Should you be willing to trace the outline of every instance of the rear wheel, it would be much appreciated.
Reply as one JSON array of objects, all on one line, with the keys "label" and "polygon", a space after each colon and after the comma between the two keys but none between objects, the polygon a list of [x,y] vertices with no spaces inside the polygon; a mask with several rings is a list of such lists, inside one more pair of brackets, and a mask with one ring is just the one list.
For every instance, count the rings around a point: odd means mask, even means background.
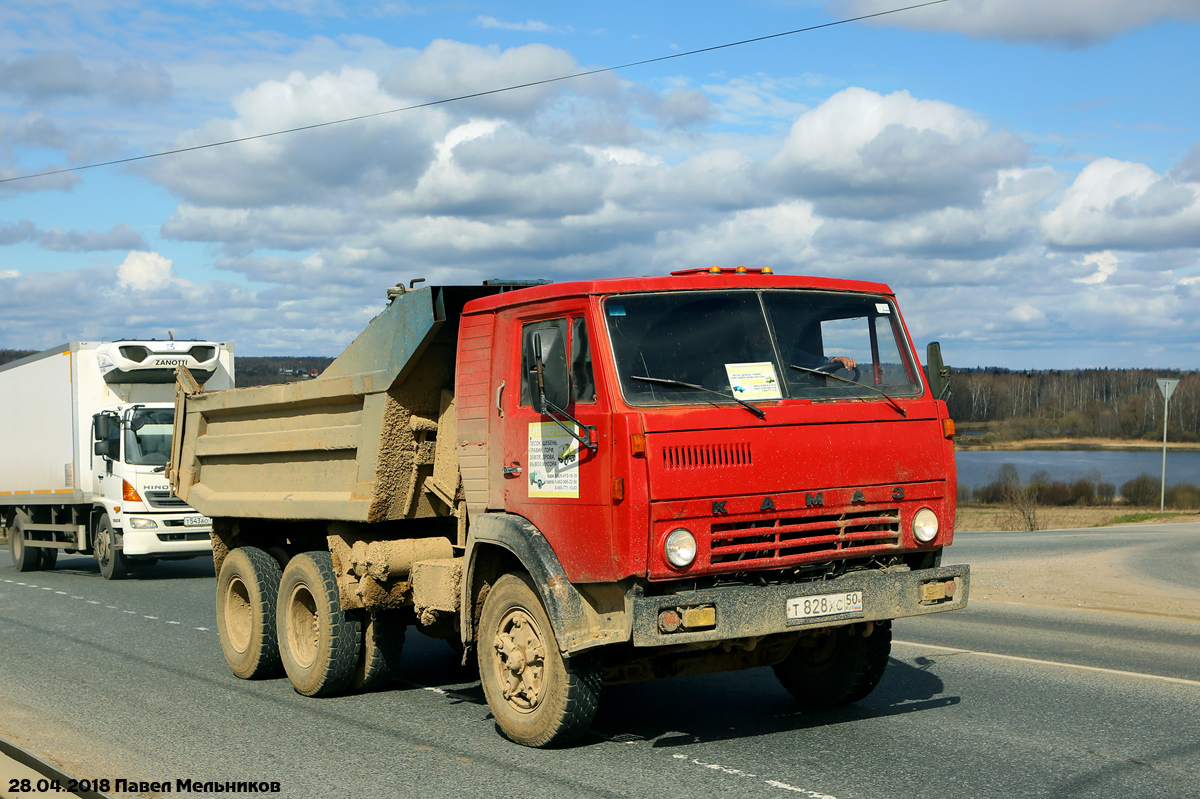
[{"label": "rear wheel", "polygon": [[824,708],[847,705],[865,698],[879,683],[887,666],[891,641],[891,620],[885,620],[844,626],[801,638],[786,659],[774,667],[775,673],[785,688],[805,707]]},{"label": "rear wheel", "polygon": [[12,527],[9,528],[8,540],[10,552],[15,568],[19,572],[27,572],[36,571],[41,568],[43,549],[28,546],[24,540],[24,528],[25,524],[22,514],[18,513]]},{"label": "rear wheel", "polygon": [[55,568],[59,550],[56,548],[38,548],[41,555],[41,561],[40,568],[43,570],[52,570]]},{"label": "rear wheel", "polygon": [[125,579],[127,572],[127,563],[122,551],[116,547],[116,536],[108,516],[103,514],[98,523],[93,548],[95,557],[99,565],[102,576],[108,580],[116,580]]},{"label": "rear wheel", "polygon": [[298,693],[310,696],[329,696],[344,690],[353,679],[361,647],[361,627],[358,618],[342,610],[330,552],[313,552],[301,553],[290,559],[280,581],[276,622],[281,660],[288,676]]},{"label": "rear wheel", "polygon": [[599,667],[592,658],[574,658],[568,663],[560,652],[550,622],[528,577],[522,573],[501,576],[486,595],[479,624],[477,649],[481,682],[490,708],[502,733],[515,742],[530,746],[542,747],[569,742],[585,733],[596,713],[601,685]]},{"label": "rear wheel", "polygon": [[217,582],[216,606],[217,624],[223,653],[234,674],[244,679],[253,679],[277,676],[282,672],[276,629],[276,605],[282,571],[275,559],[257,547],[240,547],[231,551],[224,561]]}]

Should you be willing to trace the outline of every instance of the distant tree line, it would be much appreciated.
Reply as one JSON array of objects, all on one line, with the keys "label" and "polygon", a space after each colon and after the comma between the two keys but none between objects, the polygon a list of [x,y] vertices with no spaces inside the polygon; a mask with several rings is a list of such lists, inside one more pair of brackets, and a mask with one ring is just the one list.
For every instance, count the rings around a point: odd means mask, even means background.
[{"label": "distant tree line", "polygon": [[1038,470],[1023,484],[1014,464],[1005,463],[1000,466],[993,482],[973,488],[959,485],[959,500],[1008,505],[1027,515],[1034,513],[1037,506],[1086,506],[1114,504],[1118,497],[1127,505],[1142,507],[1157,507],[1161,500],[1167,508],[1190,511],[1200,509],[1200,487],[1187,483],[1178,483],[1162,488],[1160,476],[1143,473],[1121,485],[1119,489],[1112,483],[1101,481],[1098,476],[1085,476],[1069,482],[1054,480],[1045,470]]},{"label": "distant tree line", "polygon": [[959,424],[984,424],[999,437],[1008,439],[1096,437],[1122,439],[1161,439],[1163,428],[1163,400],[1155,379],[1166,377],[1181,379],[1169,403],[1168,439],[1178,442],[1200,442],[1200,372],[1187,372],[1134,369],[1119,370],[1109,369],[1018,371],[993,368],[955,369],[951,378],[952,391],[948,399],[950,414]]}]

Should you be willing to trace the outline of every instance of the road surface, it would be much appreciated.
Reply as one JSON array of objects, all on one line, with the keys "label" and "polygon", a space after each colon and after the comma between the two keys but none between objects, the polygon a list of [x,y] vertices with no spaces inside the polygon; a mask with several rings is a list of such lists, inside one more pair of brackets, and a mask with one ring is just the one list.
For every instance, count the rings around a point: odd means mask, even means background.
[{"label": "road surface", "polygon": [[286,680],[238,681],[225,664],[215,632],[212,564],[198,560],[164,564],[125,582],[105,582],[87,557],[62,557],[55,572],[16,573],[6,552],[0,555],[0,737],[82,778],[137,781],[278,782],[281,796],[480,797],[822,797],[866,799],[897,797],[1193,797],[1200,795],[1200,614],[1191,617],[1191,601],[1134,613],[1092,608],[1140,587],[1190,597],[1200,543],[1200,524],[1026,534],[960,534],[945,563],[971,562],[978,575],[1011,574],[1023,560],[1106,557],[1126,570],[1125,582],[1083,580],[1068,599],[975,581],[972,605],[966,611],[897,622],[890,668],[876,692],[853,707],[821,712],[802,712],[766,669],[605,688],[598,717],[588,738],[570,748],[546,751],[517,747],[498,736],[477,682],[445,643],[409,632],[403,681],[387,692],[322,699],[302,698]]}]

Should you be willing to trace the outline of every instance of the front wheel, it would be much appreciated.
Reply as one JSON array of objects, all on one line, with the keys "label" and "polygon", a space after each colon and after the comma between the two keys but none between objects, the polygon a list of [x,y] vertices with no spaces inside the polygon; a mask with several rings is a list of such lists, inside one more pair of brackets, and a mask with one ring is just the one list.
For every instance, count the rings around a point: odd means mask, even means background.
[{"label": "front wheel", "polygon": [[773,668],[782,685],[803,705],[811,708],[826,708],[847,705],[865,698],[879,683],[887,666],[891,641],[891,620],[885,620],[838,627],[802,637],[785,660]]},{"label": "front wheel", "polygon": [[14,566],[18,572],[27,572],[36,571],[41,569],[43,549],[36,547],[29,547],[24,540],[24,523],[19,512],[13,525],[8,532],[8,543]]},{"label": "front wheel", "polygon": [[93,547],[95,557],[99,565],[102,576],[108,580],[120,580],[125,578],[127,573],[127,562],[121,550],[116,547],[116,536],[108,516],[103,514],[98,522]]},{"label": "front wheel", "polygon": [[340,692],[351,683],[357,666],[362,643],[362,630],[357,616],[342,609],[331,554],[325,550],[300,553],[290,559],[280,581],[276,621],[281,659],[285,670],[296,691],[306,696],[328,696]]},{"label": "front wheel", "polygon": [[244,680],[277,676],[282,670],[276,631],[276,603],[282,571],[275,559],[261,549],[254,547],[240,547],[231,551],[223,562],[217,583],[216,607],[217,625],[223,653],[233,673]]},{"label": "front wheel", "polygon": [[537,747],[566,743],[583,735],[590,725],[598,706],[601,683],[599,665],[591,658],[572,658],[569,663],[562,656],[548,618],[528,577],[523,574],[506,574],[499,579],[486,595],[479,624],[477,650],[481,683],[489,706],[502,733],[516,743]]}]

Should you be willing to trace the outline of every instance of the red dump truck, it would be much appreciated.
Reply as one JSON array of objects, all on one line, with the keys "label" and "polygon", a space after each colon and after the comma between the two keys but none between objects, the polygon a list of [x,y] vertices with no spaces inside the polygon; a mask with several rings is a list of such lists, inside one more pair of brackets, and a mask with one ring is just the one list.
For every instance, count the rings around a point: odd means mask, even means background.
[{"label": "red dump truck", "polygon": [[712,268],[646,278],[389,289],[389,305],[318,379],[283,385],[204,392],[180,369],[170,478],[177,495],[212,519],[220,641],[229,666],[241,678],[287,675],[299,693],[318,696],[383,685],[395,674],[406,627],[449,640],[477,659],[484,693],[502,734],[521,744],[543,746],[569,741],[588,730],[603,684],[769,665],[803,706],[832,706],[860,700],[877,686],[889,658],[892,619],[964,608],[970,568],[940,563],[952,539],[956,494],[953,425],[943,401],[944,373],[936,344],[930,345],[928,375],[919,364],[891,290],[884,284],[772,274],[770,269]]}]

